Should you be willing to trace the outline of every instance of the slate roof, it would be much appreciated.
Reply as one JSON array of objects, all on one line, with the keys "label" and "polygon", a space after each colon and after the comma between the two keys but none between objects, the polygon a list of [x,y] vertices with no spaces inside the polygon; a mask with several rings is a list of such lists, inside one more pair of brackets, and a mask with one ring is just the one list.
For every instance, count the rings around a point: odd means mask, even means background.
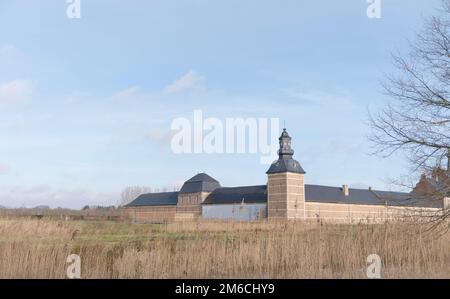
[{"label": "slate roof", "polygon": [[279,159],[272,163],[272,164],[266,173],[267,174],[280,173],[289,172],[300,173],[305,174],[306,173],[298,161],[295,160],[291,157],[280,157]]},{"label": "slate roof", "polygon": [[317,185],[311,185],[305,184],[305,200],[310,202],[333,203],[361,204],[366,205],[379,205],[400,206],[423,207],[431,207],[438,208],[442,207],[442,203],[439,201],[429,200],[416,198],[412,198],[411,193],[396,192],[371,190],[367,189],[357,189],[349,188],[349,196],[345,196],[341,187],[333,187]]},{"label": "slate roof", "polygon": [[229,187],[219,188],[213,191],[205,200],[202,204],[229,204],[242,203],[244,200],[244,203],[267,203],[267,189],[266,185],[259,185],[257,186]]},{"label": "slate roof", "polygon": [[143,194],[138,197],[134,200],[125,206],[126,207],[150,206],[159,206],[172,205],[176,205],[178,201],[178,192],[164,192],[162,193],[153,193]]},{"label": "slate roof", "polygon": [[[333,187],[317,185],[313,185],[305,184],[305,200],[308,202],[335,203],[373,205],[406,206],[415,207],[425,207],[442,208],[441,201],[416,198],[412,198],[409,193],[370,190],[368,189],[349,189],[349,196],[345,196],[341,187]],[[267,185],[261,185],[259,186],[252,186],[228,188],[221,188],[217,189],[208,196],[203,204],[235,204],[242,203],[243,198],[245,203],[267,203]]]},{"label": "slate roof", "polygon": [[215,190],[216,188],[220,188],[221,187],[219,182],[210,176],[205,173],[199,173],[184,183],[180,191],[180,193],[186,193],[207,192],[211,192]]},{"label": "slate roof", "polygon": [[[267,203],[267,186],[263,185],[234,187],[221,187],[218,181],[203,172],[187,180],[179,192],[150,193],[141,195],[133,201],[125,206],[127,207],[177,205],[179,193],[203,192],[211,192],[205,200],[203,204],[228,204],[253,203]],[[442,208],[442,201],[424,199],[409,193],[372,190],[368,189],[349,189],[349,195],[345,196],[341,187],[333,187],[318,185],[313,185],[305,184],[305,198],[306,202],[336,203],[374,205],[405,206]]]},{"label": "slate roof", "polygon": [[270,167],[267,171],[266,174],[290,172],[306,174],[304,170],[301,166],[299,162],[293,159],[294,150],[291,147],[291,138],[287,132],[285,128],[284,128],[282,133],[280,137],[279,136],[280,147],[278,151],[279,159],[273,162]]}]

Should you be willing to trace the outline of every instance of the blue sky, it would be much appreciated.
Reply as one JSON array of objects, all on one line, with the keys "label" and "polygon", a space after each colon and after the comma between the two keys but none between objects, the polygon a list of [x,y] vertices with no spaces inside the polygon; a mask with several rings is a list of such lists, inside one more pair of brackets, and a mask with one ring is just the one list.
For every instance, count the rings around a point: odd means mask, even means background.
[{"label": "blue sky", "polygon": [[207,172],[226,186],[265,184],[268,165],[261,165],[259,154],[175,154],[170,150],[171,122],[178,117],[192,118],[194,109],[201,109],[205,117],[277,117],[284,121],[292,137],[296,158],[307,172],[306,183],[338,186],[345,184],[357,187],[394,188],[388,180],[408,173],[408,166],[401,155],[385,159],[369,155],[367,111],[379,109],[388,100],[381,92],[380,81],[385,73],[393,72],[389,54],[396,50],[407,53],[407,42],[421,26],[424,18],[432,13],[439,1],[382,0],[382,19],[369,19],[366,14],[368,4],[363,0],[334,1],[266,0],[225,1],[187,0],[143,1],[81,0],[81,19],[69,19],[66,15],[67,2],[63,0],[34,1],[16,0],[0,0],[0,206],[34,206],[42,204],[78,208],[86,204],[116,204],[123,188],[130,185],[142,185],[158,188],[177,186],[198,172]]}]

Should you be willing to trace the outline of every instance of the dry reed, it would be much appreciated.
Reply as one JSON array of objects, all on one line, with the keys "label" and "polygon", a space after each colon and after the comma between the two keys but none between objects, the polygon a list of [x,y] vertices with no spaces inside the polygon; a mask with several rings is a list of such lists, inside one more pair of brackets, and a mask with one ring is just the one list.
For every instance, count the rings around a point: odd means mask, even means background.
[{"label": "dry reed", "polygon": [[427,232],[422,224],[401,223],[344,225],[319,224],[296,222],[275,223],[269,222],[246,223],[230,222],[210,222],[176,223],[165,225],[135,224],[106,221],[73,221],[19,219],[0,219],[0,278],[65,278],[67,265],[65,260],[69,254],[79,254],[82,261],[82,278],[366,278],[366,259],[369,254],[376,253],[382,258],[382,277],[387,278],[450,278],[450,233],[437,237],[431,232]]}]

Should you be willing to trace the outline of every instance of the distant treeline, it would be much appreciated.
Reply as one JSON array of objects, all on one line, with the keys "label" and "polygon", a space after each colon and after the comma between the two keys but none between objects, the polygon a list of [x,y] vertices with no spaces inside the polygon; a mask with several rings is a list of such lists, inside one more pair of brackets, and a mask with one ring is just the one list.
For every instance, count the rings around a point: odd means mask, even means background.
[{"label": "distant treeline", "polygon": [[89,220],[93,219],[106,220],[117,220],[122,219],[120,209],[114,206],[84,206],[81,210],[62,208],[51,208],[47,206],[40,206],[32,208],[10,208],[0,207],[0,216],[24,217],[39,218],[54,218],[77,220]]}]

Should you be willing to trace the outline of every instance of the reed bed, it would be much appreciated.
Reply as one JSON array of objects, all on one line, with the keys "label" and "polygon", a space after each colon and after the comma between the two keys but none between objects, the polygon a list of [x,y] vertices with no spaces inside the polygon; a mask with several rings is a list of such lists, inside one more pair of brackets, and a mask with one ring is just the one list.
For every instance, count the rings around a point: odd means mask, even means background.
[{"label": "reed bed", "polygon": [[436,234],[419,223],[397,223],[345,225],[296,222],[222,222],[206,221],[160,225],[104,221],[72,221],[22,218],[12,219],[0,218],[0,278],[66,278],[67,255],[78,254],[81,259],[81,278],[366,278],[367,255],[378,254],[382,260],[381,274],[383,278],[450,278],[450,233]]}]

